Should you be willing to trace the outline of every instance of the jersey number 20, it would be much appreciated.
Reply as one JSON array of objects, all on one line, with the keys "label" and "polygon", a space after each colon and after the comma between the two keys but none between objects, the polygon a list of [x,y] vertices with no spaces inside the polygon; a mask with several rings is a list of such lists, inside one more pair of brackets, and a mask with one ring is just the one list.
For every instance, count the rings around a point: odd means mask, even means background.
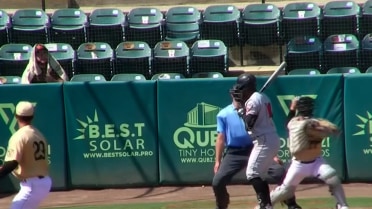
[{"label": "jersey number 20", "polygon": [[44,160],[46,155],[45,143],[42,141],[36,141],[33,143],[34,153],[34,157],[35,161],[40,160]]}]

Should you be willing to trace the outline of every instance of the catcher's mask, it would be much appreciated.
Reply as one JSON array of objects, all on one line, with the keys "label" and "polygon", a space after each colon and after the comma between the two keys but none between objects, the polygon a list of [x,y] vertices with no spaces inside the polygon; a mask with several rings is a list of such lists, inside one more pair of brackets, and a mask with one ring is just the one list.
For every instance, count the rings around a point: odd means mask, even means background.
[{"label": "catcher's mask", "polygon": [[312,98],[305,96],[304,97],[300,97],[297,102],[297,106],[296,107],[299,115],[304,116],[312,116],[313,114],[315,100]]},{"label": "catcher's mask", "polygon": [[246,103],[245,102],[248,98],[247,91],[252,91],[252,92],[256,91],[256,78],[254,75],[247,73],[243,73],[237,78],[237,82],[236,83],[230,91],[230,93],[234,99],[242,104]]}]

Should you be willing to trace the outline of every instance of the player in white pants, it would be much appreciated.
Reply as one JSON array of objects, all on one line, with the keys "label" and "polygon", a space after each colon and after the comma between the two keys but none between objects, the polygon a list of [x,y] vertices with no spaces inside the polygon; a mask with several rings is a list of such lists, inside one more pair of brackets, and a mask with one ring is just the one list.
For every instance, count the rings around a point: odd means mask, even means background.
[{"label": "player in white pants", "polygon": [[252,185],[256,192],[260,209],[268,209],[272,208],[271,203],[269,186],[267,181],[265,180],[268,170],[272,163],[272,159],[277,155],[280,145],[280,140],[275,127],[272,117],[273,117],[270,99],[264,94],[257,92],[256,87],[256,78],[253,74],[245,73],[238,77],[234,92],[234,98],[242,105],[238,109],[239,114],[243,119],[245,123],[246,129],[252,138],[254,146],[249,158],[246,170],[246,174],[247,178]]},{"label": "player in white pants", "polygon": [[322,157],[321,146],[322,140],[326,137],[338,133],[337,127],[333,124],[323,119],[317,119],[313,118],[314,100],[309,97],[302,97],[297,100],[292,101],[290,117],[295,115],[295,110],[297,110],[297,116],[291,119],[288,124],[290,145],[289,148],[293,158],[283,183],[271,192],[271,199],[273,204],[284,200],[293,194],[296,188],[305,177],[316,177],[322,180],[329,185],[330,192],[336,200],[337,204],[337,208],[348,209],[345,194],[340,180],[335,169],[328,164],[326,162]]},{"label": "player in white pants", "polygon": [[0,169],[0,178],[3,177],[12,172],[15,177],[20,180],[20,190],[13,200],[10,209],[37,209],[42,201],[46,198],[50,191],[52,183],[51,179],[48,175],[48,170],[47,149],[48,145],[46,139],[38,129],[31,125],[34,114],[34,107],[31,102],[22,101],[17,104],[15,116],[17,120],[19,128],[11,137],[9,140],[7,151],[4,162]]}]

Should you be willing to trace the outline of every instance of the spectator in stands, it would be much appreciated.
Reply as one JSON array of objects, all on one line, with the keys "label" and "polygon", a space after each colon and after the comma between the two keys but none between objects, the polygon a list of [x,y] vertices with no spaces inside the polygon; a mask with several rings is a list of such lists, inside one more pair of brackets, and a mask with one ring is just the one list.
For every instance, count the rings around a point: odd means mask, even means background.
[{"label": "spectator in stands", "polygon": [[51,55],[49,53],[48,49],[42,44],[36,44],[33,48],[30,58],[29,62],[22,76],[21,83],[23,84],[38,83],[61,82],[68,81],[68,77],[64,70],[56,59]]},{"label": "spectator in stands", "polygon": [[3,84],[7,83],[6,82],[6,78],[2,77],[0,77],[0,85]]}]

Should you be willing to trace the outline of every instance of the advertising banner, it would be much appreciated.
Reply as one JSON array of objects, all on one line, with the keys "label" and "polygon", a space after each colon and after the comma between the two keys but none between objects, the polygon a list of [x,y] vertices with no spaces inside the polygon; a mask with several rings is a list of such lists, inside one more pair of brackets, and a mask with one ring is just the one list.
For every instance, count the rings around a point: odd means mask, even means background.
[{"label": "advertising banner", "polygon": [[93,83],[73,82],[64,84],[64,95],[66,111],[66,121],[68,153],[68,158],[72,187],[109,187],[135,185],[151,186],[158,183],[158,158],[156,112],[156,93],[154,81],[136,82],[119,82]]},{"label": "advertising banner", "polygon": [[[19,101],[29,101],[35,104],[35,114],[32,124],[44,134],[49,144],[46,151],[50,166],[50,175],[53,181],[52,188],[54,190],[66,189],[66,152],[64,107],[63,102],[62,84],[46,84],[24,85],[16,85],[1,85],[0,88],[0,131],[2,138],[0,142],[0,153],[1,165],[3,162],[6,152],[8,141],[12,134],[15,133],[18,128],[17,122],[14,116],[16,106]],[[0,191],[5,192],[10,192],[19,189],[19,180],[16,180],[11,174],[0,181],[1,186]]]},{"label": "advertising banner", "polygon": [[[160,184],[196,184],[203,183],[210,184],[213,177],[213,168],[215,161],[215,145],[217,134],[216,126],[217,122],[216,116],[220,110],[232,102],[229,91],[235,82],[237,78],[226,78],[222,79],[195,79],[173,80],[162,80],[158,81],[158,119]],[[246,179],[243,170],[235,180],[237,181]]]},{"label": "advertising banner", "polygon": [[345,77],[345,87],[344,104],[345,124],[344,129],[345,133],[347,173],[349,181],[371,181],[372,179],[370,168],[372,165],[372,100],[370,96],[372,92],[371,86],[372,80],[372,75],[368,74],[364,74]]}]

